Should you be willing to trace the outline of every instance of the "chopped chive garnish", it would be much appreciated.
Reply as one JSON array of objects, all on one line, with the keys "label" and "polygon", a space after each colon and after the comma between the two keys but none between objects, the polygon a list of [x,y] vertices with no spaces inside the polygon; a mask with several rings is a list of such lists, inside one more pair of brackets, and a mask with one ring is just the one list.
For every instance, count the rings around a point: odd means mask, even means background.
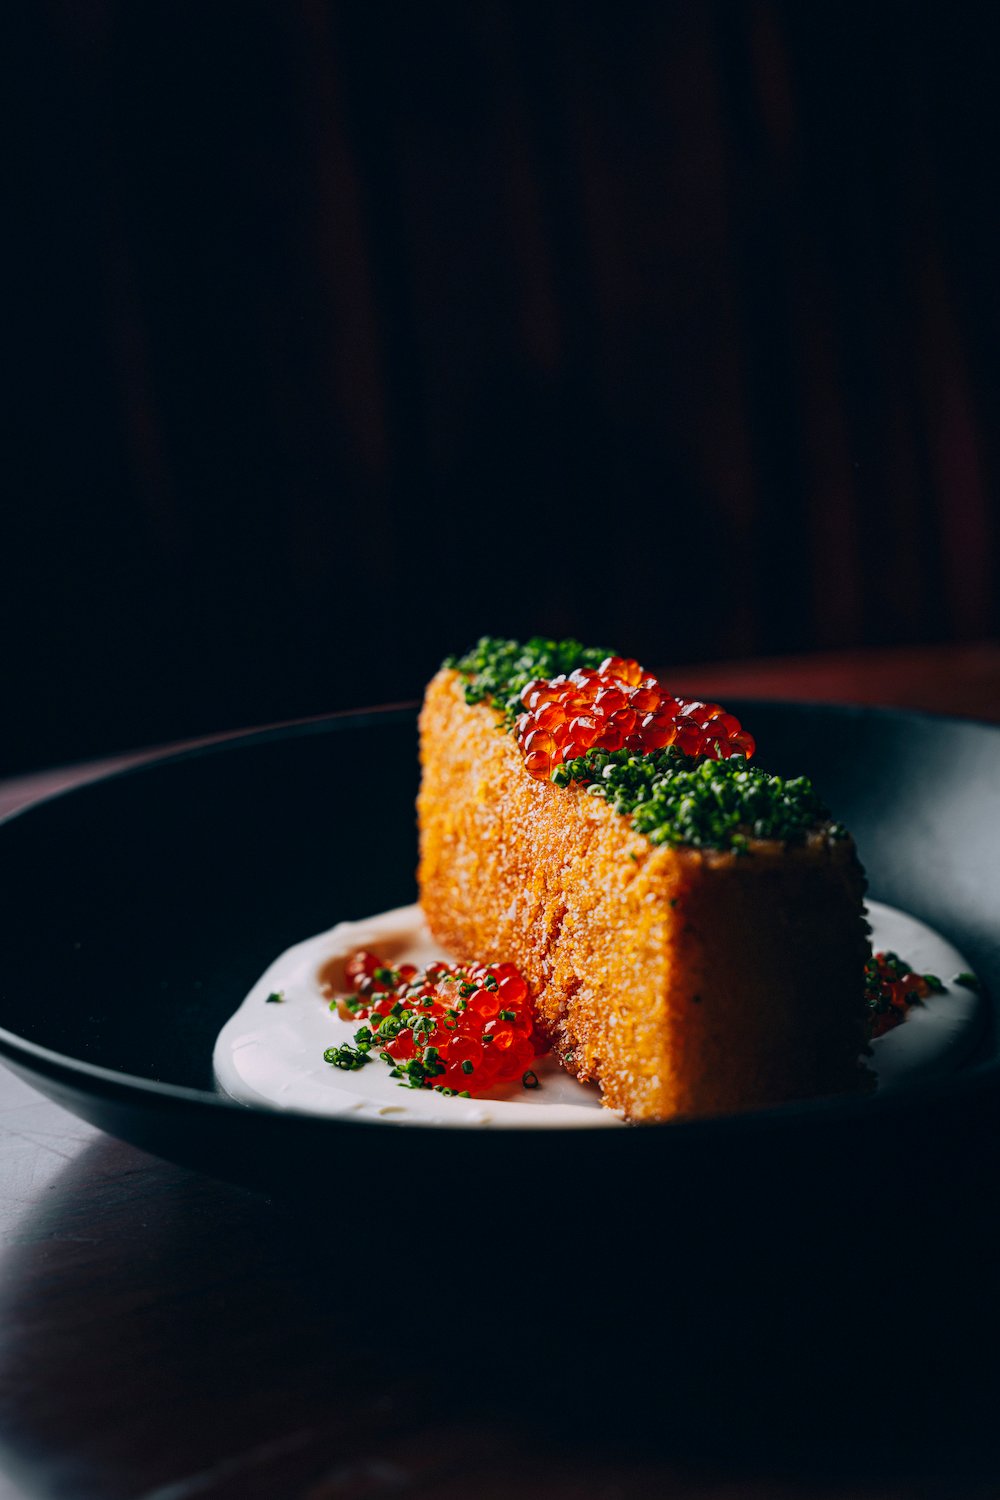
[{"label": "chopped chive garnish", "polygon": [[525,643],[493,637],[482,637],[465,656],[449,658],[444,665],[455,669],[465,678],[464,689],[466,701],[471,704],[489,701],[503,713],[506,727],[512,728],[518,714],[522,711],[521,692],[533,679],[547,680],[580,667],[597,668],[610,653],[605,649],[588,648],[573,639],[557,641],[535,636]]},{"label": "chopped chive garnish", "polygon": [[[389,1067],[389,1076],[402,1087],[435,1091],[453,1097],[462,1078],[470,1080],[464,1095],[481,1094],[523,1078],[524,1066],[537,1054],[530,990],[514,965],[481,964],[462,966],[436,962],[421,971],[407,962],[392,970],[373,954],[365,951],[354,1016],[353,1041],[327,1048],[323,1055],[330,1065],[346,1071],[357,1070],[377,1058]],[[350,983],[362,966],[356,958],[348,960],[346,972]],[[488,1022],[491,1013],[500,1018],[499,1045]],[[484,991],[500,991],[495,1001],[485,1001]],[[459,1037],[463,1044],[457,1057],[450,1050]],[[461,995],[448,988],[448,983],[459,985]],[[382,977],[388,974],[394,977],[391,985]]]},{"label": "chopped chive garnish", "polygon": [[[739,754],[718,760],[686,755],[673,746],[642,751],[593,749],[553,767],[550,780],[561,787],[580,782],[589,794],[605,799],[616,812],[629,817],[633,828],[655,845],[680,845],[745,852],[751,839],[801,842],[809,832],[828,822],[829,814],[807,777],[789,778],[768,774]],[[445,662],[464,678],[463,689],[468,704],[489,703],[499,712],[498,727],[512,731],[524,707],[520,694],[531,680],[548,680],[581,668],[598,668],[610,652],[585,646],[574,640],[557,641],[536,637],[525,643],[484,636],[468,654]],[[841,825],[831,824],[825,829],[830,839],[847,837]]]},{"label": "chopped chive garnish", "polygon": [[911,1007],[923,1004],[928,995],[945,993],[945,987],[937,975],[916,973],[910,964],[897,953],[891,950],[874,954],[865,965],[863,986],[869,1039],[876,1039],[902,1022]]},{"label": "chopped chive garnish", "polygon": [[357,1070],[370,1060],[367,1051],[363,1052],[348,1044],[326,1049],[323,1055],[326,1062],[334,1066],[347,1071]]}]

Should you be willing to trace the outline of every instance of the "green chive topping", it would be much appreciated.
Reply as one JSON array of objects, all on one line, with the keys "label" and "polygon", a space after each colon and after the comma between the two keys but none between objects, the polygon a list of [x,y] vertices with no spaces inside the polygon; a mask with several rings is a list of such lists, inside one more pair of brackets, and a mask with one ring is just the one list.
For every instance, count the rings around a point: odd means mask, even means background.
[{"label": "green chive topping", "polygon": [[[551,780],[560,787],[581,782],[590,794],[605,800],[653,844],[744,851],[752,838],[800,843],[809,831],[826,822],[830,839],[848,837],[842,825],[829,823],[829,812],[806,777],[786,778],[770,774],[740,756],[717,760],[687,756],[673,747],[645,752],[593,750],[553,768]],[[444,663],[464,677],[464,694],[468,704],[489,703],[499,712],[501,726],[511,731],[523,707],[520,694],[530,681],[567,674],[580,667],[597,668],[610,653],[572,640],[557,641],[536,637],[525,643],[484,636],[470,652]]]},{"label": "green chive topping", "polygon": [[625,750],[611,752],[595,750],[558,766],[551,777],[556,784],[585,783],[589,792],[602,797],[619,813],[630,817],[633,828],[655,845],[675,845],[743,851],[751,838],[797,842],[829,816],[808,778],[786,778],[769,774],[740,755],[718,761],[687,757],[670,747],[637,755]]},{"label": "green chive topping", "polygon": [[347,1071],[357,1070],[371,1060],[366,1050],[362,1051],[348,1043],[328,1049],[323,1054],[325,1062]]},{"label": "green chive topping", "polygon": [[572,639],[557,641],[535,636],[525,643],[486,636],[462,657],[450,657],[443,665],[458,671],[465,679],[464,691],[467,703],[474,704],[489,701],[503,713],[506,727],[511,729],[517,716],[523,709],[520,696],[527,684],[536,679],[549,679],[580,667],[598,668],[608,655],[615,654],[603,649],[589,648]]}]

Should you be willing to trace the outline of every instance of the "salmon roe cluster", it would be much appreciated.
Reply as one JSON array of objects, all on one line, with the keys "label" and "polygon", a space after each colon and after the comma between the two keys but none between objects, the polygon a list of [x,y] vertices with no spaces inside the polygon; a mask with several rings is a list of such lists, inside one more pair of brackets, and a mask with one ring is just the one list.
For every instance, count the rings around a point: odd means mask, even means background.
[{"label": "salmon roe cluster", "polygon": [[[347,961],[345,982],[357,993],[336,1003],[341,1015],[368,1022],[355,1035],[355,1051],[364,1056],[374,1050],[389,1063],[400,1082],[414,1088],[432,1088],[442,1093],[478,1095],[504,1084],[520,1080],[527,1088],[538,1086],[530,1065],[544,1045],[535,1033],[528,984],[513,963],[462,965],[438,961],[421,970],[409,963],[393,968],[372,952],[358,951]],[[339,1066],[357,1066],[345,1060]]]},{"label": "salmon roe cluster", "polygon": [[535,779],[549,779],[553,769],[567,760],[577,759],[591,750],[647,752],[674,746],[686,755],[725,759],[734,755],[753,756],[756,742],[735,717],[719,705],[673,697],[633,659],[610,656],[597,668],[579,668],[566,675],[529,682],[520,695],[525,710],[514,723],[526,768]]},{"label": "salmon roe cluster", "polygon": [[906,961],[893,952],[875,952],[865,967],[865,995],[868,1014],[869,1037],[877,1038],[901,1023],[912,1006],[926,999],[930,994],[943,992],[944,988],[938,976],[915,973]]}]

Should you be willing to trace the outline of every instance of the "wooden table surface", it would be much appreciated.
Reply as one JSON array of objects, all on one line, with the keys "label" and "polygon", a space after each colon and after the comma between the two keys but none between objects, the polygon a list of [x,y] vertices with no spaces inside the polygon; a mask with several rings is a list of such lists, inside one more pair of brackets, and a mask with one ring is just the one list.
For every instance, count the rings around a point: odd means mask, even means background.
[{"label": "wooden table surface", "polygon": [[[902,1428],[873,1462],[845,1463],[849,1434],[784,1453],[780,1446],[690,1451],[669,1424],[606,1415],[602,1393],[617,1372],[595,1368],[593,1406],[555,1432],[508,1388],[467,1372],[459,1357],[430,1391],[403,1337],[385,1337],[406,1311],[396,1305],[362,1320],[347,1311],[359,1279],[347,1245],[332,1244],[301,1211],[161,1162],[82,1124],[0,1067],[0,1496],[95,1500],[343,1500],[395,1495],[600,1500],[931,1500],[969,1500],[1000,1495],[1000,1473],[956,1461],[954,1474],[922,1468],[920,1434]],[[903,704],[1000,720],[1000,645],[974,646],[675,671],[670,683],[709,696],[745,694]],[[6,808],[95,773],[87,766],[6,783],[0,790]],[[877,1399],[870,1366],[858,1363],[859,1411]],[[508,1312],[491,1308],[485,1340],[502,1337]],[[541,1316],[528,1297],[526,1318],[536,1331]]]}]

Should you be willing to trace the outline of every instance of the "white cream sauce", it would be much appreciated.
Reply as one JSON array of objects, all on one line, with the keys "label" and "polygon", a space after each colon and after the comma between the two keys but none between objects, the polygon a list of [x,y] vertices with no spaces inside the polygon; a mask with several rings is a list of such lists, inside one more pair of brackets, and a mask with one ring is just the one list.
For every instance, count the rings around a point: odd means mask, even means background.
[{"label": "white cream sauce", "polygon": [[[379,1059],[348,1073],[323,1061],[324,1050],[353,1040],[358,1021],[343,1021],[331,1009],[320,979],[341,988],[344,961],[359,948],[372,949],[390,961],[423,964],[449,956],[433,939],[416,904],[359,921],[344,922],[287,950],[268,968],[218,1036],[214,1052],[215,1076],[222,1090],[246,1105],[336,1117],[353,1116],[375,1121],[468,1127],[613,1127],[623,1123],[619,1113],[602,1107],[597,1086],[577,1083],[550,1056],[535,1061],[540,1088],[527,1091],[517,1082],[480,1099],[446,1098],[430,1090],[405,1089],[389,1076],[390,1070]],[[959,1066],[973,1046],[981,1016],[980,996],[949,981],[969,968],[967,961],[932,929],[903,912],[870,900],[868,910],[875,950],[896,950],[917,972],[938,974],[948,989],[911,1009],[903,1023],[873,1043],[870,1062],[881,1090]],[[282,992],[284,1001],[267,1003],[269,994]]]}]

